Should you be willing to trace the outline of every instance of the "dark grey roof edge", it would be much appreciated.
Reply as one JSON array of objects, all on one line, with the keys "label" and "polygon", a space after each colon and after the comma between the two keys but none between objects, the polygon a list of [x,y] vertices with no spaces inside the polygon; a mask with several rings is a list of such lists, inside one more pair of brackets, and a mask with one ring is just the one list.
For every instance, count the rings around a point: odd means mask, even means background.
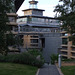
[{"label": "dark grey roof edge", "polygon": [[35,15],[26,15],[24,16],[18,16],[18,18],[30,17],[34,17],[43,18],[54,19],[59,19],[57,18],[45,16]]},{"label": "dark grey roof edge", "polygon": [[29,9],[21,10],[23,11],[34,10],[44,11],[46,11],[42,9],[30,8]]},{"label": "dark grey roof edge", "polygon": [[59,26],[55,25],[40,25],[36,24],[38,25],[32,24],[17,24],[20,26],[26,26],[37,27],[42,28],[40,27],[45,28],[59,28]]}]

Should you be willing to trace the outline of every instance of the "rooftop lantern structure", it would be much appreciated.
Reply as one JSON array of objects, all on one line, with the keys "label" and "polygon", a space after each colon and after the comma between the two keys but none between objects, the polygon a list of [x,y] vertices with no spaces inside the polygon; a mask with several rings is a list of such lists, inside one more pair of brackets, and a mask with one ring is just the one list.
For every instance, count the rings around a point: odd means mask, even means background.
[{"label": "rooftop lantern structure", "polygon": [[30,4],[29,8],[36,9],[37,9],[37,5],[38,1],[32,0],[33,1],[29,1]]}]

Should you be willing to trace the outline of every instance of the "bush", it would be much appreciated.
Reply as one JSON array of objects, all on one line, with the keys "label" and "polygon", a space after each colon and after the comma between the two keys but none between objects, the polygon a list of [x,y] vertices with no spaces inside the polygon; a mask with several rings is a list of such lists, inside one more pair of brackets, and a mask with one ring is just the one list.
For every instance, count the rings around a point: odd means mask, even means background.
[{"label": "bush", "polygon": [[40,50],[36,49],[32,49],[28,50],[28,52],[29,53],[35,57],[36,58],[35,63],[36,61],[35,65],[37,65],[39,67],[43,65],[44,63],[44,59]]},{"label": "bush", "polygon": [[58,61],[58,54],[56,55],[57,54],[53,54],[50,56],[51,60],[51,64],[55,64],[55,61]]},{"label": "bush", "polygon": [[42,54],[40,50],[35,49],[32,49],[28,50],[28,52],[29,53],[35,57],[38,57],[36,56],[40,55],[41,60],[44,60],[42,56]]},{"label": "bush", "polygon": [[43,60],[35,60],[34,66],[40,67],[39,68],[43,66],[44,62]]},{"label": "bush", "polygon": [[31,49],[27,51],[29,52],[27,53],[29,53],[34,56],[37,57],[35,56],[41,55],[41,52],[39,50],[35,49]]},{"label": "bush", "polygon": [[37,60],[36,57],[35,57],[29,53],[27,52],[23,53],[17,54],[10,54],[6,56],[0,55],[0,62],[8,62],[17,63],[30,65],[38,67],[41,67],[43,65],[43,61],[41,60]]}]

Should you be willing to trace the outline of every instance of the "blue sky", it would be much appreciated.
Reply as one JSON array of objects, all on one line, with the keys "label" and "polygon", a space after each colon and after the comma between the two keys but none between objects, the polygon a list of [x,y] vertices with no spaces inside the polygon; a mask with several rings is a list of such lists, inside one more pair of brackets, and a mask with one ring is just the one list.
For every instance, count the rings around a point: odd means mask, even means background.
[{"label": "blue sky", "polygon": [[[55,7],[59,2],[59,0],[35,0],[39,2],[37,5],[38,8],[40,9],[44,9],[45,10],[43,14],[45,16],[54,17],[55,13],[53,11]],[[19,16],[23,16],[23,14],[22,10],[30,8],[29,7],[29,1],[32,1],[30,0],[25,0],[23,4],[21,6],[17,13]]]}]

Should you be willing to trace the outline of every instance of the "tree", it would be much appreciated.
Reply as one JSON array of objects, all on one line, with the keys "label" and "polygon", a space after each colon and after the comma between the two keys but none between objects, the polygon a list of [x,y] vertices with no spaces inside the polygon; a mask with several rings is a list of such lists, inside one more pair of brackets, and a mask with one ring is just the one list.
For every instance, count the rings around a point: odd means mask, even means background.
[{"label": "tree", "polygon": [[10,31],[10,30],[7,24],[5,23],[10,21],[8,19],[6,12],[7,13],[9,13],[13,11],[13,6],[12,8],[13,3],[12,5],[12,0],[0,0],[0,51],[3,55],[3,53],[7,53],[8,50],[6,42],[6,32],[9,31]]},{"label": "tree", "polygon": [[59,15],[57,16],[61,21],[62,19],[63,23],[62,28],[67,31],[67,32],[71,34],[70,39],[71,40],[74,42],[75,42],[75,0],[59,0],[59,2],[63,2],[63,4],[61,5],[58,4],[55,8],[54,12],[55,12]]}]

